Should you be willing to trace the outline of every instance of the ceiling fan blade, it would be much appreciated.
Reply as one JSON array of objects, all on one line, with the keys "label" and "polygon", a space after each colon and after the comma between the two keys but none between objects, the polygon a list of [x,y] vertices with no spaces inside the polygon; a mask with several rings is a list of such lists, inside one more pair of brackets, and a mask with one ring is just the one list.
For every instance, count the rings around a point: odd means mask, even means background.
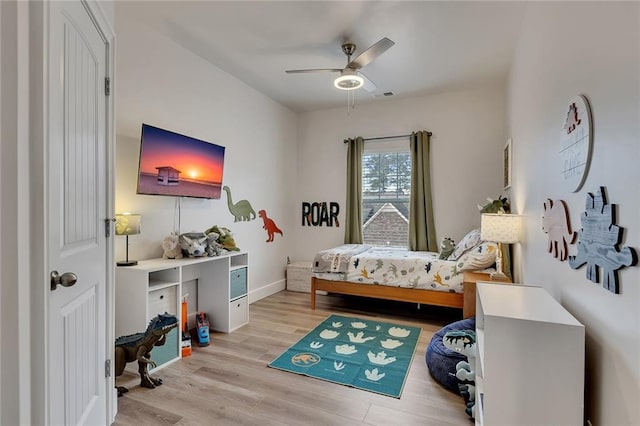
[{"label": "ceiling fan blade", "polygon": [[285,72],[289,74],[300,73],[307,73],[328,72],[339,72],[344,71],[341,69],[300,69],[296,70],[286,70]]},{"label": "ceiling fan blade", "polygon": [[362,88],[366,91],[370,93],[374,93],[378,92],[378,89],[376,85],[365,75],[361,72],[358,72],[358,76],[359,74],[363,79],[364,80]]},{"label": "ceiling fan blade", "polygon": [[347,68],[359,69],[365,66],[371,62],[377,57],[393,46],[396,43],[385,37],[380,40],[362,53],[348,64]]}]

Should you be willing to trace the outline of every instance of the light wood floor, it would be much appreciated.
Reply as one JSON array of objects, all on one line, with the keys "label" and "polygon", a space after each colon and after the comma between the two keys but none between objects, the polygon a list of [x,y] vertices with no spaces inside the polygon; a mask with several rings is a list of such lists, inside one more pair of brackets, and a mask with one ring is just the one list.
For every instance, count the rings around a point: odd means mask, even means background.
[{"label": "light wood floor", "polygon": [[[210,347],[194,348],[193,355],[176,362],[154,374],[164,380],[164,384],[156,389],[139,388],[139,376],[126,372],[117,379],[117,384],[126,386],[131,390],[118,400],[118,412],[115,425],[279,425],[472,425],[471,421],[464,412],[464,403],[462,398],[446,390],[431,378],[425,363],[425,350],[434,332],[447,323],[460,319],[461,311],[423,306],[419,311],[416,305],[342,296],[318,296],[317,310],[309,310],[309,294],[283,291],[250,305],[250,323],[230,334],[212,333]],[[423,330],[402,396],[398,399],[269,368],[267,364],[312,329],[331,313],[344,314],[417,326]]]}]

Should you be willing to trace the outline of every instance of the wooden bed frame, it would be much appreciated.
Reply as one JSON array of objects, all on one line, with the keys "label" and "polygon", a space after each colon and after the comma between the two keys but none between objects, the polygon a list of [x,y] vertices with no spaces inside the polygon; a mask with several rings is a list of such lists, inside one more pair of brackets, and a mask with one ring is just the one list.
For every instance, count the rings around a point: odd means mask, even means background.
[{"label": "wooden bed frame", "polygon": [[454,293],[421,289],[406,288],[377,285],[360,284],[342,281],[326,280],[311,276],[311,297],[310,301],[311,309],[315,311],[316,299],[316,290],[326,291],[332,293],[367,297],[440,306],[458,308],[463,308],[463,317],[466,318],[475,315],[475,282],[464,282],[464,293]]}]

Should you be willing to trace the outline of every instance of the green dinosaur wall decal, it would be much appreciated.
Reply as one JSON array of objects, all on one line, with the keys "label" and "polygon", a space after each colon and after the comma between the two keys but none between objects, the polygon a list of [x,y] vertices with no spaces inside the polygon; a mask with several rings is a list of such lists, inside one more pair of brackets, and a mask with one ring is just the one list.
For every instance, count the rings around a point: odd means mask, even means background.
[{"label": "green dinosaur wall decal", "polygon": [[234,222],[243,221],[248,221],[256,219],[256,214],[249,201],[245,200],[241,200],[234,204],[233,202],[230,188],[228,186],[224,186],[223,189],[226,193],[227,197],[227,202],[229,210],[234,217]]}]

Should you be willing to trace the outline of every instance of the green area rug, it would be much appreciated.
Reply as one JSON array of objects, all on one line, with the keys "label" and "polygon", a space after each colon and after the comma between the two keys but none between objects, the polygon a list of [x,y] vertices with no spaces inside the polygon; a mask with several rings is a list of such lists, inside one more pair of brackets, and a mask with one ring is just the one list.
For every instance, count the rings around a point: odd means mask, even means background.
[{"label": "green area rug", "polygon": [[393,397],[400,398],[422,329],[416,327],[336,315],[331,315],[295,344],[268,365],[271,367]]}]

